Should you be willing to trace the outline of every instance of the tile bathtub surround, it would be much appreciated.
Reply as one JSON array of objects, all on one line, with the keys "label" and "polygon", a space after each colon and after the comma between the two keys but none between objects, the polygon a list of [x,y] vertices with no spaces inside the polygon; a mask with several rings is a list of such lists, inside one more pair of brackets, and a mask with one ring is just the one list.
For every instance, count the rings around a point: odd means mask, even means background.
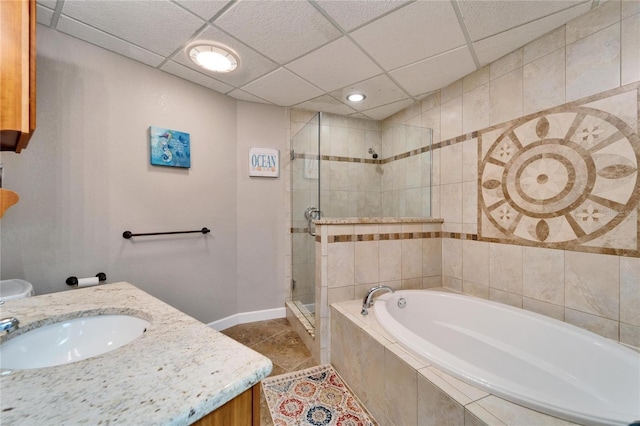
[{"label": "tile bathtub surround", "polygon": [[639,318],[635,313],[640,292],[640,258],[579,252],[469,240],[442,239],[443,285],[475,296],[508,304],[565,321],[612,339],[636,347],[640,347]]},{"label": "tile bathtub surround", "polygon": [[359,313],[359,301],[340,302],[331,306],[331,363],[347,384],[380,424],[391,425],[480,425],[573,425],[573,423],[540,413],[512,403],[469,385],[414,357],[403,348],[378,323],[373,314],[363,318]]},{"label": "tile bathtub surround", "polygon": [[14,316],[20,320],[20,329],[25,331],[38,326],[80,316],[84,312],[95,314],[128,314],[148,319],[151,323],[143,335],[117,350],[79,362],[48,368],[15,371],[0,376],[2,424],[93,424],[106,423],[138,424],[142,421],[149,424],[190,424],[217,408],[257,383],[269,374],[273,365],[269,359],[229,338],[127,283],[115,283],[88,288],[71,290],[7,302],[2,307],[2,316]]},{"label": "tile bathtub surround", "polygon": [[330,350],[330,304],[341,301],[357,299],[361,300],[371,287],[382,284],[387,285],[395,289],[418,289],[441,286],[441,245],[439,241],[443,234],[440,230],[441,220],[425,218],[354,218],[332,219],[328,218],[316,222],[316,341],[315,350],[320,353],[314,355],[322,362],[327,362]]},{"label": "tile bathtub surround", "polygon": [[[638,207],[640,188],[638,176],[639,152],[640,9],[639,2],[610,0],[580,18],[570,22],[424,99],[418,116],[407,109],[385,120],[397,123],[419,122],[434,129],[432,211],[444,220],[442,232],[477,235],[477,240],[463,240],[462,250],[452,251],[457,243],[443,239],[443,284],[470,294],[517,306],[572,323],[634,347],[640,347],[640,327],[631,307],[640,292],[640,257]],[[464,134],[472,136],[463,148],[462,163],[473,148],[476,154],[476,170],[465,164],[462,177],[451,159],[459,157],[451,129],[461,127]],[[462,259],[448,259],[447,254],[461,253]],[[482,112],[473,109],[473,105],[490,106]],[[442,144],[442,137],[448,138],[449,144]]]}]

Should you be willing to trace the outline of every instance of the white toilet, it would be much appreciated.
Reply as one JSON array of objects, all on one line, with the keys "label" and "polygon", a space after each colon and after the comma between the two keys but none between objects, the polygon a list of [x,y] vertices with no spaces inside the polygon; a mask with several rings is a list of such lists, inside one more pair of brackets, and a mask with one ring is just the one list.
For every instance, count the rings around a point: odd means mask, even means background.
[{"label": "white toilet", "polygon": [[7,280],[0,280],[0,301],[6,301],[34,296],[35,292],[31,283],[21,279],[9,279]]}]

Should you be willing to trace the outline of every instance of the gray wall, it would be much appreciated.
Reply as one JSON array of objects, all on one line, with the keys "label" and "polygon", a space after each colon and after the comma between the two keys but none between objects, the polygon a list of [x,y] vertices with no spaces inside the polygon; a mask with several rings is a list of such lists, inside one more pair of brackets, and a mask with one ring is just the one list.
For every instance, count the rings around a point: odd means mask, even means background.
[{"label": "gray wall", "polygon": [[[270,106],[247,102],[238,102],[237,133],[237,168],[238,172],[237,221],[238,263],[237,268],[238,312],[248,312],[263,309],[267,307],[283,307],[289,290],[285,287],[285,252],[287,248],[285,239],[289,237],[286,227],[285,215],[288,210],[289,201],[285,191],[288,174],[285,170],[288,162],[286,155],[288,147],[286,132],[289,118],[285,108]],[[280,178],[248,177],[248,151],[252,147],[280,148]]]},{"label": "gray wall", "polygon": [[[285,218],[276,195],[284,197],[284,181],[247,181],[245,144],[281,148],[285,143],[284,108],[249,105],[38,25],[38,124],[29,146],[22,154],[3,153],[1,159],[5,166],[4,186],[21,194],[20,202],[7,211],[1,222],[1,278],[23,278],[33,283],[38,294],[68,290],[64,282],[68,276],[90,276],[102,270],[108,274],[108,282],[126,280],[202,321],[210,322],[239,312],[240,305],[256,310],[283,306],[284,296],[282,285],[284,247],[276,237],[253,239],[246,229],[239,229],[247,223],[283,226]],[[192,168],[182,169],[149,166],[148,126],[154,125],[191,133]],[[125,240],[120,236],[124,230],[138,232],[198,229],[206,225],[214,231],[208,236],[153,237]],[[258,260],[262,280],[238,283],[250,275],[238,266],[238,260]],[[276,207],[239,209],[238,205],[257,198]],[[278,255],[261,257],[273,251],[275,239]]]}]

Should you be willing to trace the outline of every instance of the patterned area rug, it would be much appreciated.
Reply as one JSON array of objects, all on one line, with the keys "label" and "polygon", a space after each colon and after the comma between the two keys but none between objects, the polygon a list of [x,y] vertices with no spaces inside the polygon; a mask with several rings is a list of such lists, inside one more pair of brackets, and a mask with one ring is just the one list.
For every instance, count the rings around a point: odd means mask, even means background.
[{"label": "patterned area rug", "polygon": [[262,384],[266,400],[275,426],[303,425],[318,426],[374,426],[373,421],[350,392],[331,365],[328,364],[265,379]]}]

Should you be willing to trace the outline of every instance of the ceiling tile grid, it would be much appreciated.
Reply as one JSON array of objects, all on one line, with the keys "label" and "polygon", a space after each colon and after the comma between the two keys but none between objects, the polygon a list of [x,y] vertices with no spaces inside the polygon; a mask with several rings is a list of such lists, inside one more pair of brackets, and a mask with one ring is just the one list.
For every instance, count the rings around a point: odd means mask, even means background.
[{"label": "ceiling tile grid", "polygon": [[574,7],[536,20],[473,43],[473,47],[482,66],[486,65],[520,47],[555,29],[574,18],[589,11],[591,7],[591,3],[584,3]]},{"label": "ceiling tile grid", "polygon": [[200,41],[214,41],[231,49],[239,57],[239,67],[235,71],[227,73],[216,73],[201,68],[190,59],[185,49],[181,49],[173,56],[173,60],[187,67],[238,88],[256,79],[277,69],[279,65],[217,28],[208,25],[203,31],[193,38],[193,42]]},{"label": "ceiling tile grid", "polygon": [[75,37],[99,46],[153,67],[159,66],[165,59],[164,57],[114,36],[68,17],[69,16],[60,15],[56,29]]},{"label": "ceiling tile grid", "polygon": [[171,1],[127,1],[93,0],[88,1],[74,0],[64,0],[62,8],[62,14],[155,53],[165,56],[170,55],[197,31],[205,22]]},{"label": "ceiling tile grid", "polygon": [[386,69],[390,70],[413,63],[461,46],[466,42],[463,32],[460,27],[454,10],[450,2],[438,1],[417,1],[402,8],[393,13],[383,17],[352,33],[352,37],[379,63]]},{"label": "ceiling tile grid", "polygon": [[346,99],[346,96],[354,92],[360,92],[366,94],[367,97],[361,102],[352,104],[352,107],[358,111],[362,111],[388,104],[401,100],[409,98],[403,90],[391,80],[388,76],[383,74],[373,78],[357,83],[348,86],[329,93],[335,98],[341,100]]},{"label": "ceiling tile grid", "polygon": [[351,115],[357,112],[354,109],[328,95],[324,95],[317,98],[297,104],[295,107],[299,109],[304,109],[314,111],[321,111],[341,115]]},{"label": "ceiling tile grid", "polygon": [[53,10],[56,8],[57,4],[57,0],[38,0],[37,3],[37,4],[47,8],[51,10]]},{"label": "ceiling tile grid", "polygon": [[277,105],[289,107],[322,95],[322,91],[284,68],[279,69],[243,87],[243,90],[255,96],[271,101]]},{"label": "ceiling tile grid", "polygon": [[51,24],[54,13],[55,11],[40,4],[37,4],[36,8],[37,8],[36,14],[37,18],[37,23],[46,26],[50,26]]},{"label": "ceiling tile grid", "polygon": [[[468,47],[464,46],[457,49],[452,50],[408,66],[394,70],[390,73],[401,86],[407,89],[412,96],[417,96],[437,90],[462,77],[476,70],[474,62]],[[429,76],[429,78],[424,78],[424,76]]]},{"label": "ceiling tile grid", "polygon": [[307,1],[238,1],[219,18],[215,20],[215,25],[226,31],[231,35],[281,64],[286,63],[315,49],[328,42],[337,38],[341,35],[339,30],[335,27]]},{"label": "ceiling tile grid", "polygon": [[378,66],[367,56],[347,37],[343,37],[290,63],[285,67],[325,91],[332,91],[361,80],[366,79],[382,73],[382,69]]},{"label": "ceiling tile grid", "polygon": [[[445,86],[594,8],[602,0],[533,0],[529,1],[497,0],[282,0],[37,0],[38,23],[52,28],[155,68],[243,101],[257,102],[376,119],[382,119],[422,99],[424,95]],[[191,61],[186,50],[189,44],[196,41],[209,41],[227,46],[239,56],[239,69],[229,73],[215,73],[202,69]],[[364,102],[356,105],[346,101],[346,94],[360,90],[367,96]]]},{"label": "ceiling tile grid", "polygon": [[270,104],[270,102],[264,100],[256,96],[250,94],[239,89],[236,89],[228,93],[228,95],[236,99],[244,101]]},{"label": "ceiling tile grid", "polygon": [[316,4],[322,9],[345,31],[351,31],[385,14],[406,4],[408,0],[398,0],[394,1],[382,0],[352,0],[348,1],[340,0],[316,0]]},{"label": "ceiling tile grid", "polygon": [[229,0],[173,0],[179,5],[190,11],[206,21],[213,19],[223,8],[231,3]]},{"label": "ceiling tile grid", "polygon": [[568,0],[540,1],[518,1],[509,0],[505,1],[490,1],[486,2],[462,1],[458,2],[464,22],[472,41],[477,41],[516,27],[562,11],[582,3],[590,3],[590,0]]},{"label": "ceiling tile grid", "polygon": [[167,61],[160,69],[164,71],[189,81],[193,82],[221,93],[227,93],[233,90],[233,86],[228,85],[224,83],[197,72],[178,63],[173,61]]}]

